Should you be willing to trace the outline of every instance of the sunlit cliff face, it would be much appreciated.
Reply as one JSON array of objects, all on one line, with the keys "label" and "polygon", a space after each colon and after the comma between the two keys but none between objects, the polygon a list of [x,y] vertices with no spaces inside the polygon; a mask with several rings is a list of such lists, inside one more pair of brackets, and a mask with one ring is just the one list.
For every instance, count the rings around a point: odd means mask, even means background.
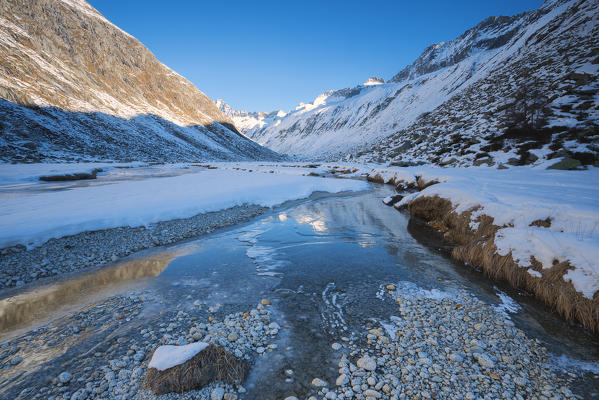
[{"label": "sunlit cliff face", "polygon": [[112,24],[84,0],[32,0],[25,2],[12,0],[0,1],[0,43],[0,97],[14,103],[30,106],[55,107],[68,111],[81,112],[100,112],[122,118],[129,118],[144,114],[154,115],[181,126],[200,125],[207,126],[214,122],[233,125],[231,121],[213,104],[211,100],[188,81],[157,60],[149,50],[136,39]]}]

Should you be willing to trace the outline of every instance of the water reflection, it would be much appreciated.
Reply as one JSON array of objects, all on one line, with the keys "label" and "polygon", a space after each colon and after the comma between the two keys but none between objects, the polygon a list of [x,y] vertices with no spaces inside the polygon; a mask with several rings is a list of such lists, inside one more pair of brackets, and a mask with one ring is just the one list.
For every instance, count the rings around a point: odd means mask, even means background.
[{"label": "water reflection", "polygon": [[317,216],[305,214],[306,215],[298,215],[294,216],[295,221],[296,221],[300,224],[306,224],[312,227],[314,231],[322,233],[327,233],[327,227],[325,223],[323,218]]},{"label": "water reflection", "polygon": [[98,269],[52,283],[35,287],[13,296],[6,297],[0,301],[0,332],[8,330],[25,323],[40,318],[64,305],[76,303],[90,299],[109,288],[113,291],[118,287],[134,281],[159,275],[173,259],[198,250],[190,246],[180,246],[182,247],[164,251],[141,258],[121,262],[112,266]]}]

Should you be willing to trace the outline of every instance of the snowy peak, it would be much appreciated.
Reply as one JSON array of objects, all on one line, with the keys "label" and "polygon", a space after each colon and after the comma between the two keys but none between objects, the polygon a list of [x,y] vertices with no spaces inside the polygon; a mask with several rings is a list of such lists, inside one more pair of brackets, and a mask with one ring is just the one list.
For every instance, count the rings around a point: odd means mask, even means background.
[{"label": "snowy peak", "polygon": [[530,16],[529,12],[511,17],[507,16],[489,17],[465,32],[459,37],[448,42],[443,42],[427,47],[414,63],[406,67],[389,81],[398,82],[416,78],[443,68],[454,65],[478,52],[495,49],[504,45],[518,33]]},{"label": "snowy peak", "polygon": [[363,83],[363,86],[371,86],[383,84],[385,83],[385,80],[382,78],[376,77],[372,77],[368,79]]},{"label": "snowy peak", "polygon": [[228,117],[232,120],[236,128],[247,136],[253,139],[253,132],[277,120],[286,116],[287,112],[281,110],[269,112],[253,112],[233,109],[228,103],[221,99],[217,99],[215,103],[218,108]]},{"label": "snowy peak", "polygon": [[523,33],[527,26],[558,7],[568,3],[568,0],[547,0],[539,9],[526,12],[513,16],[492,16],[487,18],[455,39],[448,42],[441,42],[427,47],[419,57],[410,65],[391,78],[390,82],[399,82],[415,78],[456,64],[476,53],[499,48],[505,45],[513,38]]}]

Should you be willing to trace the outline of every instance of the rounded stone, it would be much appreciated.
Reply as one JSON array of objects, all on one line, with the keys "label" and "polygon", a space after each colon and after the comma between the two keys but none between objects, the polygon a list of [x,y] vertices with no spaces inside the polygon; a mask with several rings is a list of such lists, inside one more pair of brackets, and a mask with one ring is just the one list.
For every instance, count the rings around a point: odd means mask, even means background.
[{"label": "rounded stone", "polygon": [[69,382],[72,378],[72,374],[68,372],[63,372],[58,376],[58,380],[62,383],[65,384]]},{"label": "rounded stone", "polygon": [[376,361],[372,358],[368,356],[365,356],[357,360],[357,367],[360,369],[369,370],[367,371],[372,371],[376,370]]}]

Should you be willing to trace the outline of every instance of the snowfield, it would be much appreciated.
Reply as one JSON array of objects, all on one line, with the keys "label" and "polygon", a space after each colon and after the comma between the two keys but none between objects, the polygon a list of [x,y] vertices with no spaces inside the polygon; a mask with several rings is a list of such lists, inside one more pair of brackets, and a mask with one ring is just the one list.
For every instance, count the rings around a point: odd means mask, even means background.
[{"label": "snowfield", "polygon": [[[21,244],[29,247],[40,245],[49,239],[76,234],[81,232],[127,226],[144,226],[156,222],[189,217],[202,213],[222,210],[239,205],[248,204],[270,207],[292,200],[305,198],[318,191],[336,193],[346,191],[357,191],[367,189],[367,183],[359,181],[323,178],[283,174],[219,170],[201,170],[183,175],[160,178],[155,178],[92,186],[75,187],[70,190],[50,191],[25,193],[20,196],[6,196],[0,206],[0,248]],[[7,174],[14,180],[18,173]]]}]

